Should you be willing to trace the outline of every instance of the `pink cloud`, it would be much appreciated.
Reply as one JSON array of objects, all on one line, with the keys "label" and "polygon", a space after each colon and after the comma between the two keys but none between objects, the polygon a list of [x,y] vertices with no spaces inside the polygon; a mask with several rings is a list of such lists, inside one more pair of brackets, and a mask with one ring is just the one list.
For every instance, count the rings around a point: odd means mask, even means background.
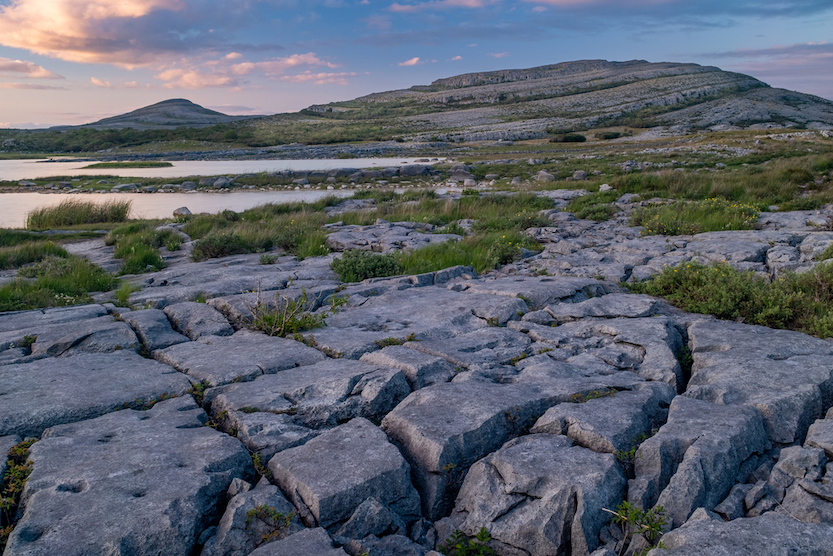
[{"label": "pink cloud", "polygon": [[509,52],[501,52],[499,53],[489,53],[486,55],[496,58],[503,58],[509,56]]},{"label": "pink cloud", "polygon": [[398,65],[403,67],[407,67],[419,65],[425,62],[421,62],[419,57],[415,57],[413,58],[408,60],[400,63]]},{"label": "pink cloud", "polygon": [[389,8],[390,11],[400,13],[411,13],[426,10],[433,10],[457,8],[462,8],[475,9],[498,3],[502,0],[429,0],[431,1],[414,4],[402,4],[394,3]]},{"label": "pink cloud", "polygon": [[0,83],[0,89],[19,89],[42,90],[65,90],[65,87],[60,87],[41,85],[26,83]]},{"label": "pink cloud", "polygon": [[297,54],[286,57],[281,57],[259,62],[244,62],[232,65],[230,70],[236,75],[246,75],[255,71],[263,73],[268,76],[276,76],[281,75],[288,69],[303,66],[325,66],[332,69],[339,67],[339,65],[322,60],[315,54],[311,52],[304,54]]},{"label": "pink cloud", "polygon": [[30,78],[64,79],[63,76],[58,75],[38,65],[28,61],[14,60],[8,58],[0,57],[0,73],[7,73],[22,74],[23,77]]},{"label": "pink cloud", "polygon": [[196,68],[188,70],[182,69],[169,69],[155,75],[156,78],[168,82],[161,86],[170,89],[197,89],[223,87],[232,87],[237,85],[237,81],[230,76],[220,72],[203,72]]},{"label": "pink cloud", "polygon": [[450,61],[459,61],[463,59],[462,56],[459,55],[452,57]]},{"label": "pink cloud", "polygon": [[186,5],[183,0],[120,0],[116,2],[108,0],[12,0],[11,4],[0,8],[0,44],[70,61],[92,63],[109,63],[131,66],[147,64],[155,58],[155,54],[137,49],[129,38],[125,39],[130,21],[144,17],[158,10],[182,10]]},{"label": "pink cloud", "polygon": [[101,80],[97,78],[91,76],[90,80],[92,84],[98,87],[107,88],[111,88],[112,86],[110,82],[108,81]]},{"label": "pink cloud", "polygon": [[312,82],[317,85],[330,84],[349,85],[347,77],[353,77],[357,75],[355,72],[329,73],[313,73],[308,71],[297,75],[280,77],[281,81],[296,83]]}]

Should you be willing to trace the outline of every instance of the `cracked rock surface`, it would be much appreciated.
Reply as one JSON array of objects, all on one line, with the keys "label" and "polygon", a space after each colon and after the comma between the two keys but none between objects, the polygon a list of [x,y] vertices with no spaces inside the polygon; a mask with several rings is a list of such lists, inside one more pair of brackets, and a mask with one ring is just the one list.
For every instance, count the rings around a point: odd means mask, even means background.
[{"label": "cracked rock surface", "polygon": [[[257,253],[194,263],[179,259],[163,271],[130,278],[143,289],[132,294],[133,312],[107,303],[0,314],[0,450],[5,454],[26,436],[37,440],[30,450],[31,470],[4,556],[60,554],[283,555],[316,554],[427,555],[457,530],[471,537],[485,527],[499,556],[631,553],[650,546],[640,537],[628,545],[610,514],[625,500],[638,510],[664,509],[663,554],[831,554],[833,535],[833,344],[807,335],[685,313],[653,298],[628,293],[621,283],[649,277],[670,263],[720,261],[769,276],[812,268],[833,234],[813,227],[832,216],[827,210],[762,214],[758,230],[672,237],[642,236],[621,217],[601,224],[549,210],[550,226],[528,230],[545,249],[481,277],[468,266],[342,285],[329,267],[333,255],[259,265]],[[274,307],[307,293],[307,310],[326,318],[326,326],[284,339],[247,329],[257,297]],[[400,249],[425,243],[426,227],[381,222],[367,229],[334,225],[330,237],[347,248]],[[336,314],[327,314],[333,295],[347,298]],[[574,193],[547,192],[558,204]]]}]

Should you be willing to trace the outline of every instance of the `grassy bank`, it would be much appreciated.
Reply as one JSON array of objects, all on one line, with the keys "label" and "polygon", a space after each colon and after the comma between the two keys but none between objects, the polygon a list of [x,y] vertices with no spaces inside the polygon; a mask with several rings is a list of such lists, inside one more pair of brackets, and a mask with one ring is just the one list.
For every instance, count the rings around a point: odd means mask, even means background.
[{"label": "grassy bank", "polygon": [[26,228],[34,230],[41,230],[88,224],[122,222],[127,220],[131,205],[131,201],[110,200],[100,203],[72,198],[62,201],[58,206],[37,208],[28,214]]}]

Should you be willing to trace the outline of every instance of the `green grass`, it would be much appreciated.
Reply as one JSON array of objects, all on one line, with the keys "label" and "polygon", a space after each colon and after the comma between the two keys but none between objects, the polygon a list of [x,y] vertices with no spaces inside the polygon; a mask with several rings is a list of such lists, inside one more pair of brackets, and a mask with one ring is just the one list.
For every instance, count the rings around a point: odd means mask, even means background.
[{"label": "green grass", "polygon": [[341,281],[346,282],[358,282],[370,278],[383,277],[396,275],[401,272],[401,267],[392,253],[385,255],[354,249],[345,251],[340,258],[334,259],[330,265],[331,269],[338,274]]},{"label": "green grass", "polygon": [[611,204],[621,196],[621,193],[614,191],[606,191],[573,198],[568,204],[565,210],[574,214],[577,218],[598,221],[605,221],[612,217],[619,209]]},{"label": "green grass", "polygon": [[155,221],[137,221],[116,228],[110,231],[104,240],[107,245],[114,245],[114,257],[123,260],[119,274],[138,274],[151,271],[157,271],[165,268],[166,264],[159,251],[162,246],[179,247],[182,241],[181,237],[171,229],[155,230]]},{"label": "green grass", "polygon": [[89,292],[112,290],[118,283],[114,277],[96,265],[81,257],[71,256],[64,258],[49,256],[32,266],[19,270],[21,277],[0,287],[0,312],[32,309],[45,307],[71,305],[90,301]]},{"label": "green grass", "polygon": [[399,253],[396,257],[402,269],[402,273],[411,275],[432,272],[457,265],[472,266],[479,273],[513,262],[521,258],[523,249],[538,251],[541,247],[528,237],[518,233],[506,233],[492,232],[485,234],[478,234],[467,237],[458,242],[452,241],[440,244],[433,244],[415,251]]},{"label": "green grass", "polygon": [[717,198],[700,201],[681,201],[638,209],[632,213],[630,224],[634,226],[645,226],[644,235],[690,235],[703,232],[727,230],[744,230],[753,229],[759,213],[758,207]]},{"label": "green grass", "polygon": [[130,211],[131,201],[110,200],[100,203],[75,199],[66,199],[56,206],[38,208],[28,214],[26,228],[39,230],[86,224],[120,222],[126,221]]},{"label": "green grass", "polygon": [[48,241],[44,242],[29,242],[10,247],[0,247],[0,270],[12,269],[20,267],[27,264],[39,261],[48,256],[67,257],[68,253],[65,249],[51,242]]},{"label": "green grass", "polygon": [[823,338],[833,337],[833,263],[820,264],[811,271],[798,274],[788,273],[781,278],[770,282],[750,271],[739,271],[725,263],[709,266],[693,263],[687,263],[674,267],[667,267],[653,279],[629,285],[631,291],[663,297],[674,305],[687,311],[714,315],[719,319],[734,320],[740,319],[747,324],[755,324],[775,328],[795,330]]},{"label": "green grass", "polygon": [[142,162],[111,162],[97,163],[85,166],[81,169],[98,169],[121,168],[150,168],[171,167],[174,165],[169,162],[163,162],[146,161]]}]

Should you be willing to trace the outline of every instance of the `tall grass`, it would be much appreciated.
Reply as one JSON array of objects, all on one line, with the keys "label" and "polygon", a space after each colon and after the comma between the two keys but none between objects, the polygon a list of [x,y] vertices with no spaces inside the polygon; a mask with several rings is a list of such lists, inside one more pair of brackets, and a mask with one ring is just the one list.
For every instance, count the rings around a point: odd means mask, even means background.
[{"label": "tall grass", "polygon": [[29,242],[11,247],[0,247],[0,270],[18,268],[26,264],[36,262],[41,260],[48,256],[68,257],[68,253],[65,249],[51,242]]},{"label": "tall grass", "polygon": [[164,245],[177,248],[181,242],[181,237],[171,229],[155,230],[155,222],[133,222],[110,231],[104,240],[106,244],[115,246],[114,257],[122,260],[122,266],[118,274],[138,274],[150,271],[159,271],[167,266],[158,249]]},{"label": "tall grass", "polygon": [[644,235],[688,235],[711,231],[752,229],[759,213],[758,207],[738,202],[732,202],[716,198],[699,201],[678,201],[668,204],[641,208],[632,212],[630,224],[634,226],[645,226]]},{"label": "tall grass", "polygon": [[87,224],[115,222],[122,222],[127,220],[131,206],[131,201],[110,200],[100,203],[75,199],[63,200],[58,206],[38,208],[28,213],[26,228],[31,229],[44,229]]},{"label": "tall grass", "polygon": [[26,267],[18,272],[21,276],[32,280],[17,279],[0,287],[0,311],[24,310],[44,307],[70,305],[90,301],[89,292],[112,290],[118,283],[116,279],[100,267],[81,257],[71,256],[66,258],[48,257],[31,267]]}]

